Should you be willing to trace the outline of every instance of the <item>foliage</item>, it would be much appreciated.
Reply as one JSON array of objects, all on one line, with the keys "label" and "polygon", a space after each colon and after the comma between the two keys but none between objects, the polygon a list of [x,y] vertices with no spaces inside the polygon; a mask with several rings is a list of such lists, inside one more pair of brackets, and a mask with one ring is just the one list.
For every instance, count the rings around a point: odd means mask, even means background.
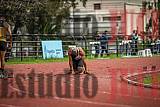
[{"label": "foliage", "polygon": [[[25,26],[27,27],[28,33],[41,33],[43,34],[48,33],[52,33],[59,32],[59,30],[61,27],[61,23],[63,19],[69,16],[69,10],[71,7],[75,8],[78,3],[76,0],[0,0],[0,14],[3,14],[7,15],[7,19],[14,27],[13,33],[17,33],[18,28]],[[78,0],[83,3],[84,7],[85,5],[87,0]]]}]

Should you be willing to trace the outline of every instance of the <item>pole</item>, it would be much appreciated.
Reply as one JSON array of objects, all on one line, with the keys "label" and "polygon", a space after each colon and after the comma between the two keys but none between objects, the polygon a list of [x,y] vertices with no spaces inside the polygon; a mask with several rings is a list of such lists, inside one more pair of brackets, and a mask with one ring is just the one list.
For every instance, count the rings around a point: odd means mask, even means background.
[{"label": "pole", "polygon": [[75,22],[74,13],[74,9],[75,7],[73,5],[73,11],[72,9],[73,13],[72,12],[73,16],[72,14],[73,21],[73,37],[75,37]]},{"label": "pole", "polygon": [[159,35],[157,36],[160,36],[160,0],[158,0],[158,33]]},{"label": "pole", "polygon": [[128,35],[127,34],[127,14],[126,5],[128,4],[124,3],[124,24],[125,22],[124,27],[124,36]]},{"label": "pole", "polygon": [[116,54],[118,58],[118,52],[119,54],[118,50],[119,52],[118,43],[119,45],[118,39],[117,37],[116,42]]},{"label": "pole", "polygon": [[21,62],[23,60],[23,56],[22,47],[22,37],[21,40],[21,44],[20,42],[21,48],[20,46],[21,56]]}]

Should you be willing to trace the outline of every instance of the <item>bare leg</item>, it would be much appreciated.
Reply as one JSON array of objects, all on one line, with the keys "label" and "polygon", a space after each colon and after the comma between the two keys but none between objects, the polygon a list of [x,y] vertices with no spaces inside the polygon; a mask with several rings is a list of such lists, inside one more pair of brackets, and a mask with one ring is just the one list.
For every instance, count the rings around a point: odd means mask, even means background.
[{"label": "bare leg", "polygon": [[4,69],[5,65],[5,54],[6,52],[5,51],[1,51],[0,54],[1,65],[1,69]]},{"label": "bare leg", "polygon": [[[2,66],[2,63],[2,59],[1,61],[2,57],[1,52],[0,50],[0,60]],[[0,69],[1,70],[2,69],[1,66],[2,67],[1,65]]]}]

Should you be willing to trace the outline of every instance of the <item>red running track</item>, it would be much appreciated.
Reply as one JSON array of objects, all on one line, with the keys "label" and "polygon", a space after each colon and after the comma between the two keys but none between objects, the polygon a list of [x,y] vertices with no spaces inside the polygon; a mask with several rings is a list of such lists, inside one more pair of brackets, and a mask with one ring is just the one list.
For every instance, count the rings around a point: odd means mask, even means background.
[{"label": "red running track", "polygon": [[[124,75],[129,73],[142,72],[143,67],[147,67],[149,70],[152,66],[156,66],[157,71],[160,69],[160,57],[153,57],[151,58],[139,58],[117,59],[100,59],[87,61],[88,68],[90,72],[96,76],[98,80],[98,90],[95,97],[88,98],[83,91],[84,91],[83,83],[85,83],[84,79],[87,75],[80,75],[80,98],[74,98],[74,94],[75,86],[74,81],[75,75],[69,75],[70,81],[68,84],[70,84],[71,98],[62,98],[57,96],[56,89],[56,76],[59,74],[64,74],[64,69],[68,68],[68,62],[57,63],[35,64],[29,64],[23,65],[25,64],[15,65],[7,65],[7,69],[12,69],[15,75],[20,74],[25,74],[22,82],[25,88],[25,97],[19,99],[16,95],[24,92],[20,90],[16,82],[16,78],[12,79],[12,81],[8,86],[8,96],[13,95],[11,98],[0,98],[0,107],[159,107],[160,103],[160,90],[153,89],[130,85],[120,80],[120,75]],[[39,73],[44,74],[53,73],[52,90],[53,97],[49,97],[40,98],[38,93],[38,89],[43,87],[38,87],[39,82],[37,76]],[[32,71],[33,68],[37,75],[34,84],[34,89],[35,98],[30,98],[28,95],[29,79],[26,75]],[[62,90],[65,91],[65,85],[63,85],[69,81],[62,79]],[[4,91],[2,88],[2,78],[0,81],[0,95],[2,95]],[[88,93],[91,94],[92,90],[92,83],[93,82],[89,81],[89,89]],[[46,78],[44,78],[44,92],[46,92]],[[8,81],[11,82],[10,78]]]}]

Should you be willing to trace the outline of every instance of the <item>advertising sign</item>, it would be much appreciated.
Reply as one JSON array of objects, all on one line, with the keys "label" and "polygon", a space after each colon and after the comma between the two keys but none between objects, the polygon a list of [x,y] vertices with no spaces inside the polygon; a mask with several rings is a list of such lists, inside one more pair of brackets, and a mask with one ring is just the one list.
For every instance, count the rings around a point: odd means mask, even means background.
[{"label": "advertising sign", "polygon": [[62,45],[62,41],[58,40],[59,41],[42,41],[42,47],[43,55],[43,59],[54,58],[63,58],[63,52]]}]

